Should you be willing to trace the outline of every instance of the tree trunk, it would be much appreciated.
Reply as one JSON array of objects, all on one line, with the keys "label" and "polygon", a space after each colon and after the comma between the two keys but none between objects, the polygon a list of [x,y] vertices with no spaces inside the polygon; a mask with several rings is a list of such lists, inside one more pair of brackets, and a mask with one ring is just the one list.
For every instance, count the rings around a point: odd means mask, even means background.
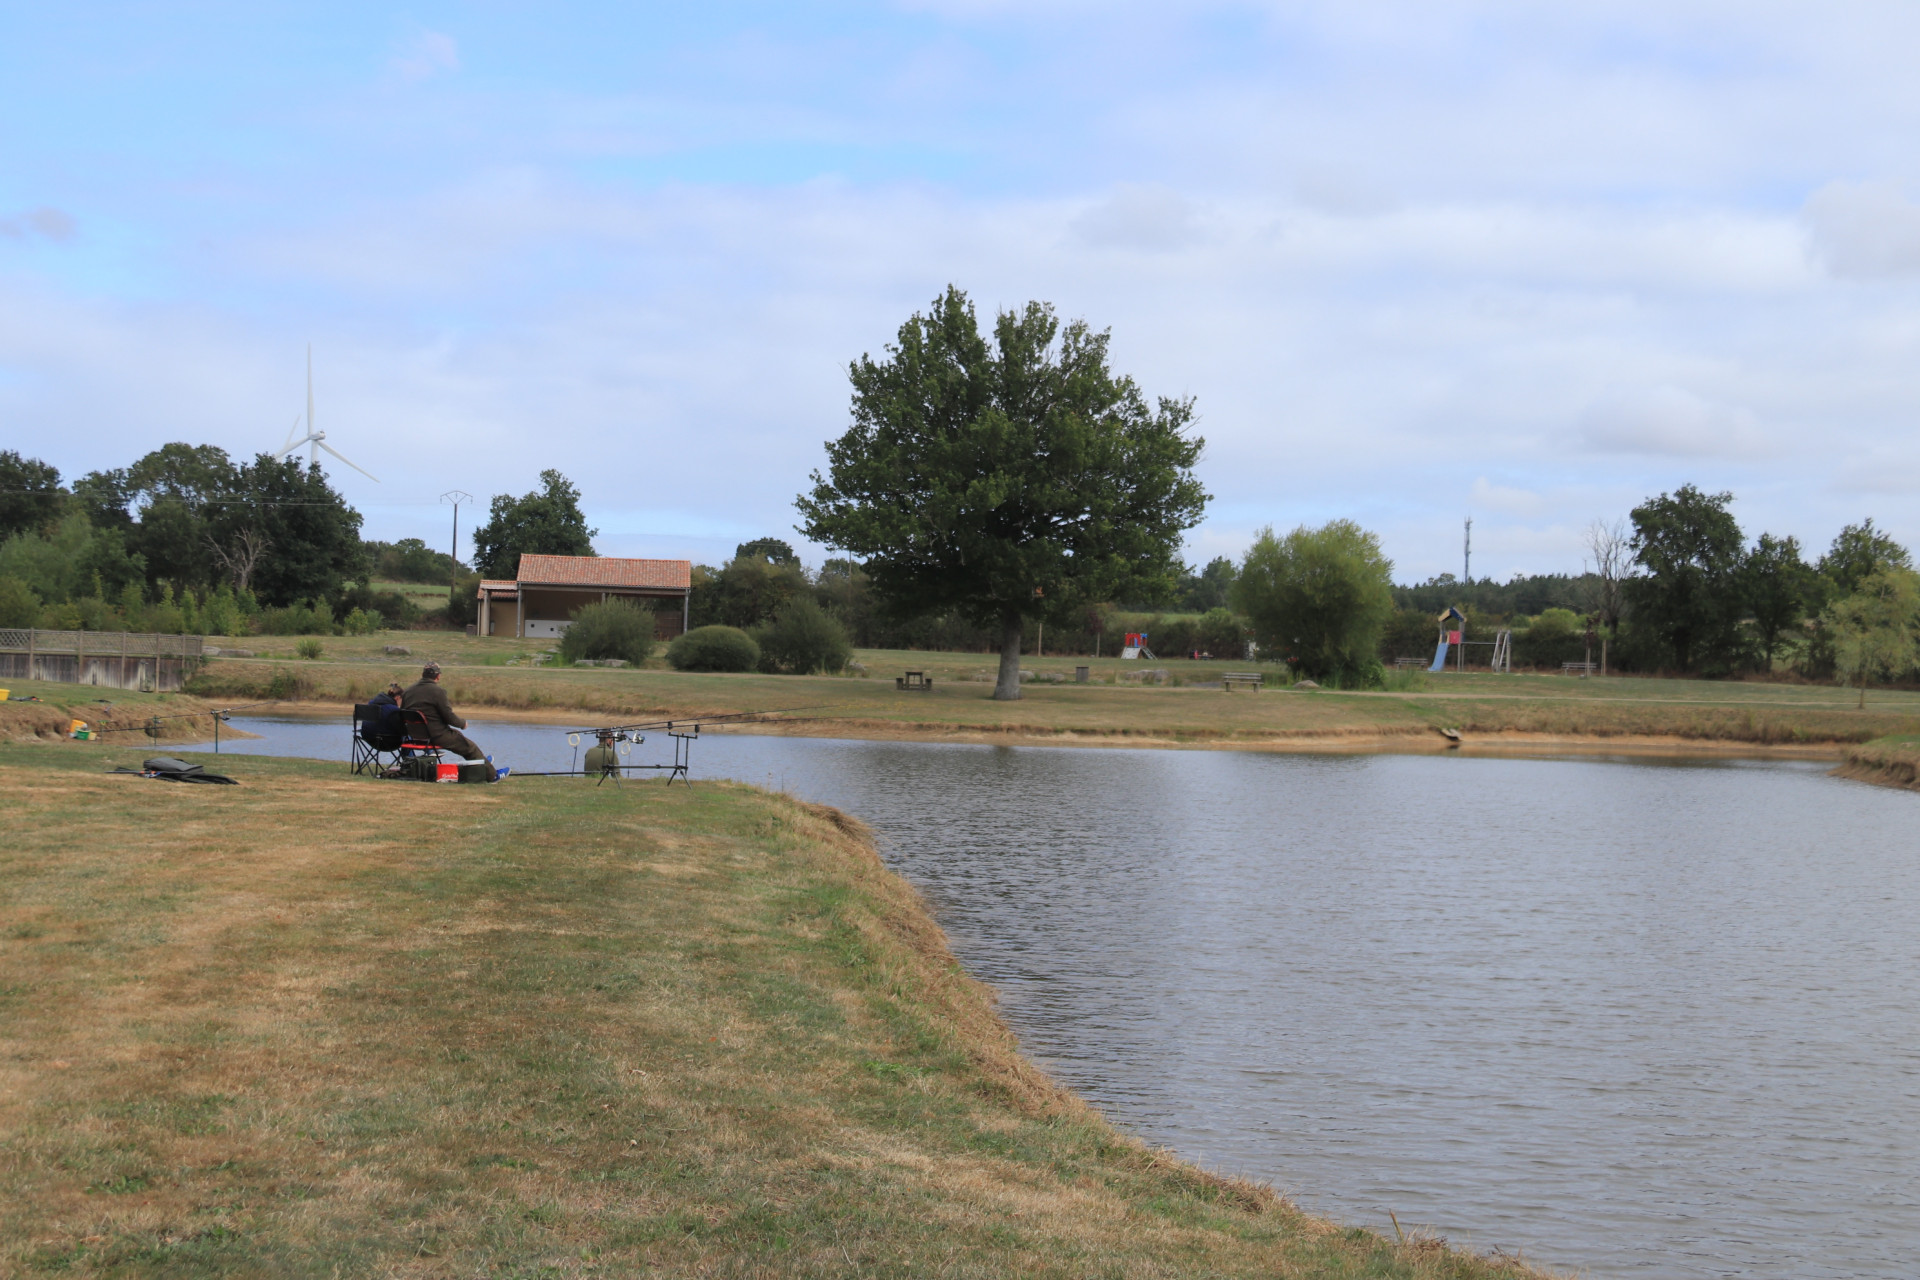
[{"label": "tree trunk", "polygon": [[1022,631],[1022,619],[1016,614],[1002,618],[1003,634],[998,679],[993,700],[1018,700],[1022,697],[1019,678]]}]

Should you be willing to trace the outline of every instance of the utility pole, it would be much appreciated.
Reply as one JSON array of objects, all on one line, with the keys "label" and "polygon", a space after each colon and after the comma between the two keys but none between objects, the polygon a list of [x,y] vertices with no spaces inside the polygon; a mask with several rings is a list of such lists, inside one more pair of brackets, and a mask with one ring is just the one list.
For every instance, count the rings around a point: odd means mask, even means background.
[{"label": "utility pole", "polygon": [[1472,581],[1470,569],[1471,559],[1471,532],[1472,520],[1469,515],[1465,521],[1465,538],[1464,549],[1463,582],[1469,585]]},{"label": "utility pole", "polygon": [[444,504],[451,504],[453,508],[453,529],[450,556],[450,586],[448,608],[448,619],[451,624],[454,614],[458,589],[458,511],[461,503],[474,501],[472,494],[457,489],[441,494],[440,501]]}]

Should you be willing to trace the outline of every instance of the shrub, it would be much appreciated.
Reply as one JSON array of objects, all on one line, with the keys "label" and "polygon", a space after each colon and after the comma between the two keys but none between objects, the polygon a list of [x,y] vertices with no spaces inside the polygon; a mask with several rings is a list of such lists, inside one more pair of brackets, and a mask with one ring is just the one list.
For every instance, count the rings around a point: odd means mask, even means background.
[{"label": "shrub", "polygon": [[265,686],[266,698],[277,700],[302,700],[310,696],[313,691],[312,681],[305,675],[282,668],[278,668]]},{"label": "shrub", "polygon": [[23,580],[16,577],[0,577],[0,627],[19,628],[30,628],[36,625],[40,611],[40,599]]},{"label": "shrub", "polygon": [[759,647],[751,637],[736,628],[718,625],[710,625],[692,630],[675,639],[667,648],[667,660],[676,670],[697,671],[741,672],[754,669],[759,660]]},{"label": "shrub", "polygon": [[786,603],[770,624],[758,630],[762,668],[792,674],[809,674],[817,671],[834,674],[843,670],[851,656],[852,650],[845,628],[810,598],[800,597]]},{"label": "shrub", "polygon": [[318,660],[324,652],[324,647],[319,640],[312,638],[306,638],[299,641],[296,647],[296,652],[301,658],[309,660]]},{"label": "shrub", "polygon": [[296,604],[282,608],[272,608],[261,611],[258,620],[258,632],[268,635],[329,635],[333,633],[333,625],[330,612],[319,607],[317,602],[311,601],[304,604]]},{"label": "shrub", "polygon": [[655,643],[655,622],[653,614],[626,600],[615,600],[583,606],[572,614],[572,621],[561,641],[560,650],[562,657],[569,662],[585,659],[622,659],[636,666],[643,664],[652,653]]},{"label": "shrub", "polygon": [[1269,527],[1258,532],[1232,589],[1236,604],[1249,620],[1261,650],[1293,665],[1318,683],[1328,684],[1337,677],[1344,688],[1377,686],[1384,673],[1378,655],[1380,637],[1393,611],[1390,561],[1382,554],[1378,537],[1348,520],[1334,520],[1316,530],[1301,526],[1281,538]]},{"label": "shrub", "polygon": [[1194,643],[1197,649],[1211,654],[1213,658],[1223,660],[1237,660],[1245,656],[1245,634],[1241,620],[1225,608],[1215,608],[1205,613],[1196,623]]},{"label": "shrub", "polygon": [[349,612],[341,621],[342,630],[348,635],[357,636],[369,635],[380,629],[383,619],[381,614],[356,607]]}]

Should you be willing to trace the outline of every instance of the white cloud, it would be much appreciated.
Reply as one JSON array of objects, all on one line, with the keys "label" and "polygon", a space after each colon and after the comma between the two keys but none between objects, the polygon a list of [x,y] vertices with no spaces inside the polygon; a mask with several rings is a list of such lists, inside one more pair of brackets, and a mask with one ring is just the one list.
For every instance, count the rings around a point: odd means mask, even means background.
[{"label": "white cloud", "polygon": [[1909,275],[1920,271],[1920,206],[1905,197],[1894,184],[1883,182],[1834,182],[1822,187],[1807,200],[1803,214],[1815,254],[1835,276],[1862,279]]},{"label": "white cloud", "polygon": [[1672,386],[1656,386],[1613,392],[1591,406],[1581,419],[1583,442],[1595,452],[1649,455],[1659,457],[1754,461],[1773,452],[1772,443],[1762,430],[1757,415],[1745,408],[1712,402],[1688,390]]},{"label": "white cloud", "polygon": [[1547,508],[1547,502],[1539,493],[1526,489],[1496,484],[1481,476],[1475,479],[1469,493],[1469,501],[1472,508],[1484,511],[1491,511],[1526,519],[1538,518]]},{"label": "white cloud", "polygon": [[392,70],[403,79],[410,81],[422,81],[443,73],[457,71],[461,66],[456,39],[446,34],[420,28],[412,34],[404,49],[392,59],[390,65]]},{"label": "white cloud", "polygon": [[19,240],[35,237],[57,242],[64,242],[73,239],[77,231],[77,224],[73,216],[60,209],[48,206],[42,206],[13,216],[0,217],[0,237]]},{"label": "white cloud", "polygon": [[1164,186],[1123,184],[1105,199],[1084,211],[1070,224],[1078,239],[1093,247],[1156,251],[1175,250],[1193,242],[1198,236],[1194,207],[1177,192]]}]

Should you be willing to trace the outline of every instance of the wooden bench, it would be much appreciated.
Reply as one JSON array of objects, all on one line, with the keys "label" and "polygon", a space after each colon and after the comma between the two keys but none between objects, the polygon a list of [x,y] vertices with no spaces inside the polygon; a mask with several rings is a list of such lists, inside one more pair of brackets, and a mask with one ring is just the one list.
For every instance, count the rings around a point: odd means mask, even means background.
[{"label": "wooden bench", "polygon": [[1572,674],[1577,672],[1582,675],[1589,675],[1598,670],[1597,664],[1590,662],[1564,662],[1561,664],[1563,674]]},{"label": "wooden bench", "polygon": [[1431,659],[1424,657],[1401,657],[1395,659],[1395,668],[1426,668],[1431,666]]},{"label": "wooden bench", "polygon": [[896,679],[896,689],[901,690],[930,691],[934,682],[922,671],[907,671],[904,676]]},{"label": "wooden bench", "polygon": [[1264,685],[1264,675],[1257,673],[1226,673],[1221,676],[1223,691],[1231,692],[1236,686],[1257,690]]}]

